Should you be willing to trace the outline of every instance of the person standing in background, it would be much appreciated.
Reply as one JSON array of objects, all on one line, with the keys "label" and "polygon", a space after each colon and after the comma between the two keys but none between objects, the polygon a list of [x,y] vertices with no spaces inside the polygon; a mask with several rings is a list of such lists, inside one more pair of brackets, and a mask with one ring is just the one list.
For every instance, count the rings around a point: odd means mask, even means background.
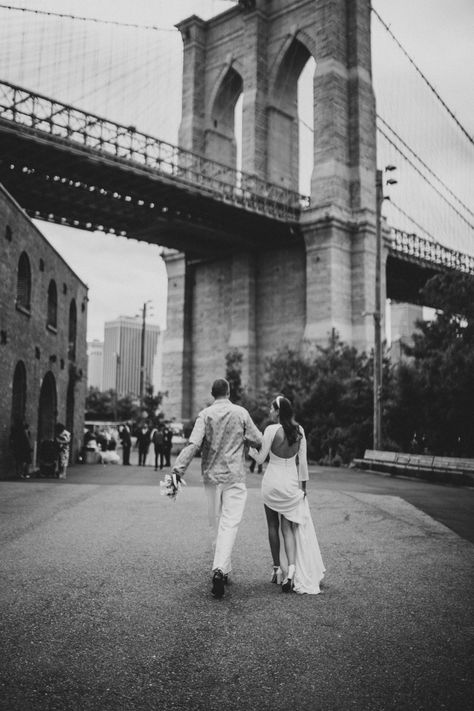
[{"label": "person standing in background", "polygon": [[119,435],[122,445],[122,461],[123,465],[130,465],[131,438],[131,434],[129,424],[125,422],[120,431]]},{"label": "person standing in background", "polygon": [[163,435],[164,441],[163,448],[165,460],[165,466],[170,468],[171,464],[171,459],[172,441],[173,433],[171,428],[169,424],[165,424],[163,431]]},{"label": "person standing in background", "polygon": [[150,429],[147,423],[143,423],[138,431],[137,436],[137,442],[139,458],[138,465],[141,466],[145,466],[151,439],[150,438]]},{"label": "person standing in background", "polygon": [[164,428],[161,423],[151,431],[151,440],[153,444],[154,448],[155,458],[155,466],[154,468],[156,472],[158,468],[158,459],[160,471],[163,468],[165,460],[165,445]]},{"label": "person standing in background", "polygon": [[66,472],[69,461],[71,435],[62,423],[57,423],[55,427],[55,440],[57,448],[58,479],[66,479]]}]

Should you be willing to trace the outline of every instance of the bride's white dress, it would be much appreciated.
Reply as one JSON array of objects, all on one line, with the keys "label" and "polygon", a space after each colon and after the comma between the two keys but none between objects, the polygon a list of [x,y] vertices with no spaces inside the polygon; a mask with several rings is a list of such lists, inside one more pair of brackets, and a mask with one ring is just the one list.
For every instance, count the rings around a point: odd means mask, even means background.
[{"label": "bride's white dress", "polygon": [[[294,584],[294,589],[296,593],[320,594],[320,583],[324,575],[325,570],[307,499],[299,485],[300,481],[308,480],[308,473],[305,435],[300,426],[302,436],[297,454],[289,458],[280,458],[271,449],[274,437],[282,425],[275,424],[266,427],[260,452],[252,448],[249,455],[261,464],[269,454],[270,459],[262,481],[262,497],[266,506],[282,515],[287,519],[295,523],[296,553]],[[284,555],[284,546],[281,544],[281,550]]]}]

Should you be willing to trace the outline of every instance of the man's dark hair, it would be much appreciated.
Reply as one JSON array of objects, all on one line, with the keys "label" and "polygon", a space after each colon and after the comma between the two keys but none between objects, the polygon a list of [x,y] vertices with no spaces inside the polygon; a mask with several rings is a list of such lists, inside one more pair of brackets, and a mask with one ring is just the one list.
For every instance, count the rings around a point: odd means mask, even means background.
[{"label": "man's dark hair", "polygon": [[230,391],[230,386],[228,381],[223,378],[219,378],[214,381],[211,389],[211,393],[214,398],[223,397],[227,396]]}]

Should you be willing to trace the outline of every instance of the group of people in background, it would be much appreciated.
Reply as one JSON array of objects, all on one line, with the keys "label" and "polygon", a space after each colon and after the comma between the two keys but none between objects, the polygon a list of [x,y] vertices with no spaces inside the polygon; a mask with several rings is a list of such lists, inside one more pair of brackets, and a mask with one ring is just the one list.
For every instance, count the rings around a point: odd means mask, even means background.
[{"label": "group of people in background", "polygon": [[[96,422],[92,428],[86,431],[84,437],[84,450],[89,450],[100,453],[102,463],[108,463],[105,459],[105,454],[109,454],[117,449],[118,440],[120,442],[122,453],[122,465],[131,466],[131,451],[134,446],[138,451],[138,466],[145,466],[150,452],[154,453],[154,466],[156,470],[171,466],[171,456],[173,432],[169,422],[161,418],[152,423],[144,419],[141,423],[123,422],[117,429],[109,424],[102,426]],[[117,463],[120,461],[118,456],[112,463]]]},{"label": "group of people in background", "polygon": [[[118,435],[122,449],[122,464],[130,467],[130,457],[133,443],[132,436],[136,437],[136,447],[138,451],[138,466],[145,466],[150,452],[154,455],[154,467],[155,471],[171,466],[171,459],[173,432],[167,421],[160,420],[154,424],[145,421],[136,429],[129,421],[119,426]],[[70,456],[71,435],[62,423],[56,423],[53,439],[41,441],[38,445],[38,460],[39,468],[37,473],[41,476],[54,476],[65,479]],[[33,459],[33,447],[28,423],[17,423],[11,427],[10,448],[15,462],[16,476],[23,479],[31,478],[30,472]],[[107,428],[96,430],[87,430],[84,437],[84,448],[88,447],[93,439],[98,450],[104,452],[117,449],[117,440]],[[258,465],[258,473],[262,473],[262,463],[256,464],[255,459],[250,459],[250,472]]]},{"label": "group of people in background", "polygon": [[[151,445],[153,445],[154,453],[154,469],[156,470],[171,466],[171,453],[173,432],[166,422],[158,422],[156,426],[151,426],[147,423],[143,423],[136,433],[138,452],[138,466],[145,466],[147,458]],[[124,454],[124,464],[126,463]]]}]

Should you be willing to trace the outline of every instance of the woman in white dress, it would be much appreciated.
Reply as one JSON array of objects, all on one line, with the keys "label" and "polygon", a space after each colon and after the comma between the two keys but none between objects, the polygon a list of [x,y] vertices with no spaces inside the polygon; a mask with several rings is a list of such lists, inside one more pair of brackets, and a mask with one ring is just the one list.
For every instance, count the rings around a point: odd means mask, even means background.
[{"label": "woman in white dress", "polygon": [[[251,448],[249,455],[261,464],[269,455],[270,459],[262,481],[262,494],[268,527],[269,542],[273,560],[272,582],[282,583],[282,591],[312,594],[320,593],[320,584],[325,571],[306,496],[306,483],[309,477],[308,472],[305,434],[303,428],[295,422],[290,401],[282,396],[278,396],[271,404],[270,411],[272,418],[277,421],[265,429],[261,451]],[[287,569],[284,580],[280,557],[280,526],[286,555]]]}]

